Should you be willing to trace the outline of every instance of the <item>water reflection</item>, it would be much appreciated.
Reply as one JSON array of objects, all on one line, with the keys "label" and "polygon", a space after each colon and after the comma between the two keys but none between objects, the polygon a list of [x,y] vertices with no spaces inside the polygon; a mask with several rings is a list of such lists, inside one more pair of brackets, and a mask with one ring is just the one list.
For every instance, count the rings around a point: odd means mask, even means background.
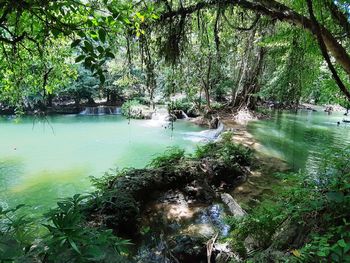
[{"label": "water reflection", "polygon": [[330,147],[341,149],[346,145],[350,143],[350,125],[343,123],[337,127],[337,121],[342,121],[343,116],[340,112],[329,115],[323,112],[300,111],[297,113],[276,112],[272,119],[254,122],[249,123],[248,129],[253,135],[262,145],[262,151],[266,153],[282,159],[288,162],[291,167],[294,171],[305,170],[312,174],[314,173],[320,161],[321,156],[324,151]]}]

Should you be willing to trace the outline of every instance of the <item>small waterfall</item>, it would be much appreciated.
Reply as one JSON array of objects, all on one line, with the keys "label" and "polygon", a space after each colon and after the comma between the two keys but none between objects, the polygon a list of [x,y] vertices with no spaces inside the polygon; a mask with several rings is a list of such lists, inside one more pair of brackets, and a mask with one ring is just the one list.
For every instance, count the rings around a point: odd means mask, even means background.
[{"label": "small waterfall", "polygon": [[112,106],[99,106],[95,107],[85,107],[85,109],[81,112],[78,114],[82,115],[86,115],[90,116],[97,115],[120,115],[121,113],[121,109],[120,107]]},{"label": "small waterfall", "polygon": [[224,130],[225,128],[223,123],[221,122],[219,122],[217,129],[212,129],[206,130],[199,132],[194,132],[186,133],[186,134],[190,140],[195,141],[212,141],[217,139]]},{"label": "small waterfall", "polygon": [[145,126],[150,127],[158,127],[166,125],[168,122],[169,124],[169,115],[167,109],[159,108],[157,110],[151,114],[151,119],[146,121],[144,124]]},{"label": "small waterfall", "polygon": [[187,114],[183,111],[182,112],[183,119],[188,119],[189,118]]}]

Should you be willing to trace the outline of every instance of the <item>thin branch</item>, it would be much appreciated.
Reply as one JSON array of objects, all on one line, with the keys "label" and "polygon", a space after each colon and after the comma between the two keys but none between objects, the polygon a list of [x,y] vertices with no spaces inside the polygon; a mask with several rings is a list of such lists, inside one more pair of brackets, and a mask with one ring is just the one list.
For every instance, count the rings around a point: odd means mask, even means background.
[{"label": "thin branch", "polygon": [[228,25],[232,28],[236,30],[245,31],[249,31],[253,29],[257,24],[261,17],[258,13],[258,16],[257,14],[255,19],[250,26],[246,28],[244,27],[239,27],[232,25],[233,24],[229,21],[224,12],[223,13],[223,17]]}]

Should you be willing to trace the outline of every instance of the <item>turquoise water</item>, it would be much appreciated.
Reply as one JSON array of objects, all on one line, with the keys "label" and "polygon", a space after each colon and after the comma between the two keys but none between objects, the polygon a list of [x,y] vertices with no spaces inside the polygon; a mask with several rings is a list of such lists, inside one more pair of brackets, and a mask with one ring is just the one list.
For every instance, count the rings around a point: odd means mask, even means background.
[{"label": "turquoise water", "polygon": [[203,130],[196,125],[183,121],[176,122],[173,131],[153,121],[131,120],[130,124],[121,116],[112,115],[100,116],[86,116],[66,115],[50,117],[46,120],[27,117],[18,121],[7,117],[0,117],[0,204],[5,207],[23,203],[30,205],[33,211],[44,211],[55,204],[58,199],[91,190],[89,176],[99,177],[110,169],[129,167],[143,167],[157,154],[162,153],[168,146],[179,146],[191,152],[197,143],[194,135]]},{"label": "turquoise water", "polygon": [[[137,167],[143,167],[157,154],[161,153],[169,146],[179,146],[191,152],[206,133],[200,127],[185,121],[175,122],[174,130],[167,128],[154,121],[131,120],[130,125],[126,119],[120,116],[84,116],[68,115],[50,117],[47,121],[43,119],[24,118],[18,121],[4,117],[0,117],[0,205],[7,207],[22,203],[29,204],[34,213],[45,211],[54,205],[59,198],[90,191],[91,187],[89,176],[101,177],[109,169],[121,168],[130,166]],[[271,119],[253,122],[248,125],[248,129],[261,145],[260,150],[268,154],[282,159],[289,163],[294,170],[305,169],[312,173],[319,164],[323,151],[329,147],[342,148],[350,144],[350,124],[342,123],[337,127],[337,121],[341,122],[344,117],[340,112],[329,115],[323,112],[301,111],[297,114],[289,113],[275,113]]]},{"label": "turquoise water", "polygon": [[[334,113],[330,115],[324,112],[300,111],[297,114],[285,112],[275,112],[271,119],[252,122],[248,125],[248,130],[261,145],[260,150],[265,153],[279,158],[285,160],[294,171],[305,170],[310,173],[314,173],[319,165],[325,151],[330,148],[342,149],[350,144],[350,123],[345,123],[341,121],[346,117],[341,113]],[[340,123],[339,127],[337,124],[338,120]]]}]

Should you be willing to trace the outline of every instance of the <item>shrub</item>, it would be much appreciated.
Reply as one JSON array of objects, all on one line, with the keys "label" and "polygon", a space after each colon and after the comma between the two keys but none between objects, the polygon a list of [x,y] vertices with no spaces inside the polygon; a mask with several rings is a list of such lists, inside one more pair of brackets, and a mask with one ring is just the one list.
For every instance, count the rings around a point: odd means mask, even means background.
[{"label": "shrub", "polygon": [[43,229],[39,230],[40,224],[32,219],[25,216],[20,216],[17,212],[23,205],[7,210],[0,209],[0,262],[7,262],[97,262],[125,262],[125,255],[127,255],[127,248],[131,243],[127,240],[121,239],[113,234],[112,230],[99,227],[92,227],[87,224],[83,207],[89,196],[76,195],[71,198],[64,199],[57,203],[57,207],[46,214],[43,226],[47,229],[46,235],[40,235],[37,233],[44,233]]},{"label": "shrub", "polygon": [[132,113],[131,112],[133,107],[137,107],[142,105],[141,104],[138,100],[129,100],[124,103],[123,104],[121,108],[122,114],[127,117],[129,118],[132,117]]},{"label": "shrub", "polygon": [[[289,222],[303,232],[304,237],[301,241],[305,242],[300,248],[294,247],[291,258],[284,260],[303,262],[350,262],[350,168],[349,164],[350,153],[349,148],[341,150],[330,150],[325,152],[322,164],[318,169],[317,176],[303,172],[290,174],[277,174],[284,184],[276,188],[273,195],[265,196],[264,201],[252,210],[251,214],[239,221],[230,219],[228,221],[234,229],[231,234],[231,242],[242,254],[246,256],[245,252],[242,248],[242,240],[249,236],[258,241],[260,248],[264,249],[279,240],[272,240],[274,235],[280,228],[282,222]],[[263,256],[264,252],[257,252],[253,260]]]},{"label": "shrub", "polygon": [[163,154],[156,157],[150,162],[149,166],[155,168],[170,166],[175,164],[179,163],[179,161],[185,157],[185,152],[184,150],[177,147],[170,147],[172,148],[168,148]]},{"label": "shrub", "polygon": [[197,158],[204,158],[208,157],[210,158],[223,160],[226,165],[230,166],[236,163],[245,166],[250,165],[252,159],[253,153],[252,155],[252,150],[242,145],[233,143],[232,138],[232,132],[226,132],[221,135],[221,140],[217,142],[211,142],[207,144],[198,147],[193,155]]},{"label": "shrub", "polygon": [[169,106],[169,108],[172,110],[181,110],[187,113],[188,112],[194,107],[194,104],[189,101],[186,99],[179,99],[174,101]]}]

